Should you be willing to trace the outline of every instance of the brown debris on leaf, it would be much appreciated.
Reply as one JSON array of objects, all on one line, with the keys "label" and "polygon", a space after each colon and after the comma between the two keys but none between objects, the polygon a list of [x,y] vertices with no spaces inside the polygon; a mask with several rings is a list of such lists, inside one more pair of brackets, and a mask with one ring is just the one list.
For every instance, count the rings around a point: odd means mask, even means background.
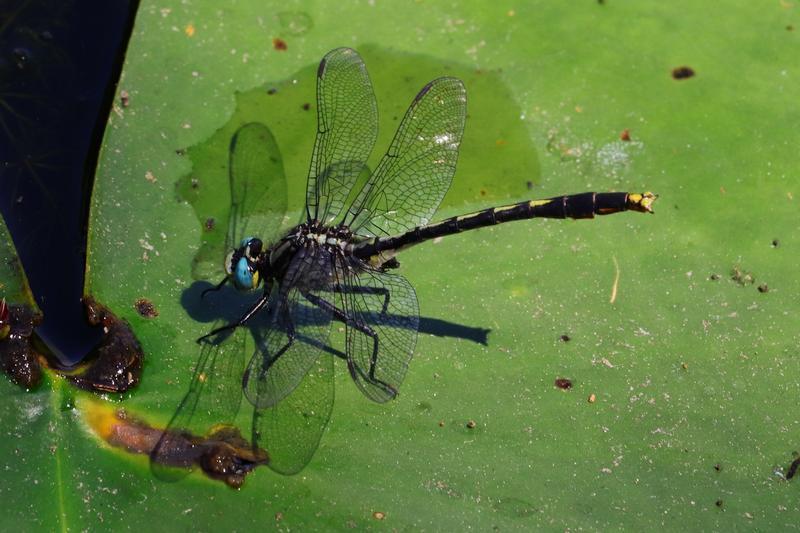
[{"label": "brown debris on leaf", "polygon": [[29,390],[37,386],[41,382],[42,372],[38,353],[31,344],[31,338],[34,328],[42,322],[42,315],[26,305],[7,304],[3,298],[0,302],[0,366],[13,382]]},{"label": "brown debris on leaf", "polygon": [[155,428],[120,409],[115,411],[104,404],[91,404],[87,410],[89,426],[106,442],[112,446],[134,454],[145,454],[149,455],[154,468],[169,467],[189,470],[197,466],[210,478],[221,481],[233,488],[240,488],[244,482],[246,475],[269,460],[267,452],[259,448],[255,448],[242,437],[238,428],[226,425],[217,426],[204,438],[189,433]]},{"label": "brown debris on leaf", "polygon": [[109,310],[90,297],[85,297],[84,302],[87,313],[87,319],[91,325],[102,325],[104,333],[102,340],[85,358],[86,363],[80,366],[75,372],[65,373],[65,377],[77,386],[86,390],[117,393],[126,392],[138,384],[141,376],[143,359],[143,350],[127,322],[118,318]]}]

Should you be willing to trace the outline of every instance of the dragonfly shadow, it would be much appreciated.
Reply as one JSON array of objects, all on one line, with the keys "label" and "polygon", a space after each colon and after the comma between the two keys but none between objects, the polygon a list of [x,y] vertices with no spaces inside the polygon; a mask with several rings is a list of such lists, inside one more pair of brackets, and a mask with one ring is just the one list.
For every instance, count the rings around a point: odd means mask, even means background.
[{"label": "dragonfly shadow", "polygon": [[[220,320],[230,324],[236,321],[262,296],[260,290],[250,294],[242,294],[229,285],[223,286],[220,290],[208,293],[203,297],[203,292],[215,286],[206,281],[195,281],[190,287],[184,290],[181,296],[181,304],[193,320],[205,323],[211,323]],[[420,317],[418,331],[444,338],[458,338],[486,346],[491,329],[466,325],[431,317]],[[266,327],[266,312],[260,312],[248,326],[255,336]],[[344,357],[343,353],[327,345],[323,350],[339,357]]]}]

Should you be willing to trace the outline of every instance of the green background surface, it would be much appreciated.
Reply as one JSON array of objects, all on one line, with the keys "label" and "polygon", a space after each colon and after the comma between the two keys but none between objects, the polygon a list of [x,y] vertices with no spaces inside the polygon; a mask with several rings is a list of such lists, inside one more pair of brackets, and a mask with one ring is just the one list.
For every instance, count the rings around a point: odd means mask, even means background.
[{"label": "green background surface", "polygon": [[[227,154],[211,141],[254,119],[267,125],[275,137],[288,183],[290,212],[300,210],[314,134],[314,69],[329,49],[350,45],[362,53],[376,88],[382,129],[375,152],[382,152],[406,106],[423,83],[442,74],[462,77],[467,85],[469,116],[456,178],[439,214],[443,217],[500,203],[588,190],[653,190],[661,195],[654,217],[625,214],[591,221],[534,221],[483,229],[411,249],[401,256],[402,272],[416,287],[422,316],[491,331],[485,346],[465,338],[422,334],[399,399],[384,406],[367,402],[339,367],[335,410],[316,456],[301,474],[287,478],[261,467],[236,492],[197,473],[173,484],[154,479],[146,459],[105,447],[85,426],[87,397],[58,382],[28,394],[3,381],[0,503],[6,524],[66,530],[153,529],[189,530],[366,528],[407,530],[572,529],[774,529],[797,528],[798,488],[780,477],[798,446],[798,179],[798,2],[599,2],[373,3],[346,0],[329,2],[142,2],[119,87],[130,95],[127,108],[117,100],[109,121],[97,175],[91,219],[87,291],[131,323],[147,354],[141,386],[127,396],[105,400],[160,425],[167,422],[187,389],[199,352],[194,340],[211,326],[187,312],[195,256],[204,240],[203,219],[225,216],[224,172]],[[185,197],[186,179],[201,172],[204,201]],[[159,317],[139,318],[132,304],[143,296],[155,303]],[[689,65],[697,75],[677,82],[670,70]],[[755,285],[730,280],[734,268],[753,274]],[[559,376],[574,380],[569,392],[553,387]],[[617,300],[609,302],[618,267]],[[632,141],[619,140],[628,128]]]}]

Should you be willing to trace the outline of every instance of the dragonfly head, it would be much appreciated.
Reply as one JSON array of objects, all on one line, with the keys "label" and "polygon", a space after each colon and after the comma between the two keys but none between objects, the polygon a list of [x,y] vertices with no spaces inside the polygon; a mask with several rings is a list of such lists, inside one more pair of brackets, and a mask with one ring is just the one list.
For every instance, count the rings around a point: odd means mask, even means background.
[{"label": "dragonfly head", "polygon": [[225,269],[235,288],[242,292],[246,292],[256,289],[263,280],[259,274],[259,265],[263,251],[263,243],[259,238],[247,237],[241,241],[240,246],[232,251],[227,257],[225,263]]}]

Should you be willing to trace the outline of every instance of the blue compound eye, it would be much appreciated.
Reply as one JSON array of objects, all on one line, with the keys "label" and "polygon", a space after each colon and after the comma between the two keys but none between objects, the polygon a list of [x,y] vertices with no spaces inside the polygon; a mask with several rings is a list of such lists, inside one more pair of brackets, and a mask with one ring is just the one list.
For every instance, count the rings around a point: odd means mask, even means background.
[{"label": "blue compound eye", "polygon": [[245,257],[241,257],[235,267],[235,271],[233,273],[233,281],[236,288],[241,291],[247,291],[254,288],[257,277],[254,277],[254,273],[250,268],[248,261]]}]

